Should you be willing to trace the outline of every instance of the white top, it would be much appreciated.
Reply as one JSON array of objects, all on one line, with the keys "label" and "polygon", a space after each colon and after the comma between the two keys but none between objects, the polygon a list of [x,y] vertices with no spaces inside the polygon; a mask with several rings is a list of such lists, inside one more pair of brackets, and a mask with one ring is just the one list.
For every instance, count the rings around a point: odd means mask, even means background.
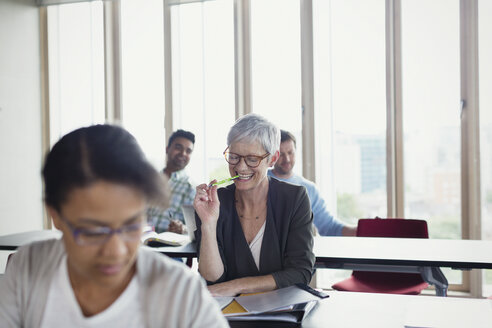
[{"label": "white top", "polygon": [[256,265],[259,271],[260,257],[261,247],[266,224],[266,221],[265,221],[255,237],[251,242],[249,245],[252,254]]},{"label": "white top", "polygon": [[[141,310],[145,327],[150,328],[162,328],[163,326],[171,328],[224,328],[229,326],[218,305],[207,290],[204,282],[197,273],[193,272],[183,264],[146,248],[140,247],[136,261],[137,267],[136,275],[138,294],[140,294]],[[0,280],[0,327],[19,327],[40,328],[43,321],[44,314],[53,311],[46,311],[51,285],[65,255],[63,240],[55,240],[51,239],[20,247],[16,253],[9,262],[4,275]],[[77,326],[72,321],[67,327]],[[56,313],[62,313],[57,306]],[[114,327],[119,325],[107,325],[107,327]],[[125,322],[122,326],[130,325]],[[122,296],[126,299],[131,297]]]},{"label": "white top", "polygon": [[115,302],[102,312],[90,317],[85,317],[77,301],[70,282],[67,269],[67,260],[65,255],[53,276],[50,286],[41,328],[58,327],[80,327],[95,328],[118,327],[126,327],[135,328],[144,326],[140,289],[136,274],[132,279],[128,286]]}]

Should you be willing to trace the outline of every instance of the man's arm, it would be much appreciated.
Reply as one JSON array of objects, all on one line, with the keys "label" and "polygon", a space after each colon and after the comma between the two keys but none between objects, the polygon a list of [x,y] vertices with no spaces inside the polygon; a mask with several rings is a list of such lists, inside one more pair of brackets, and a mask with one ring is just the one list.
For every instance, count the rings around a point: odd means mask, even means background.
[{"label": "man's arm", "polygon": [[319,234],[323,236],[339,236],[343,235],[343,229],[346,227],[343,223],[335,219],[328,210],[324,199],[319,196],[319,192],[315,186],[311,186],[309,192],[309,197],[311,202],[311,206],[314,218],[314,224],[318,230]]},{"label": "man's arm", "polygon": [[352,226],[344,226],[342,230],[342,236],[356,236],[357,228],[358,227]]},{"label": "man's arm", "polygon": [[154,227],[154,230],[159,233],[162,232],[167,231],[170,223],[171,222],[171,218],[170,212],[169,214],[170,209],[165,210],[160,208],[154,207],[152,207],[147,210],[147,222],[150,226]]}]

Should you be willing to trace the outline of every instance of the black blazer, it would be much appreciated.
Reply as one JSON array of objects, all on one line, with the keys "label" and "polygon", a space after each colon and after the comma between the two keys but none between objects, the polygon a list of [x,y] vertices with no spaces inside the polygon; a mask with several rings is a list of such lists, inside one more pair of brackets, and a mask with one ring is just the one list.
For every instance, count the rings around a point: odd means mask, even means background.
[{"label": "black blazer", "polygon": [[[260,269],[257,268],[242,229],[235,206],[235,184],[217,190],[220,203],[220,212],[217,227],[217,238],[220,255],[224,266],[224,273],[216,282],[206,282],[210,284],[222,282],[244,277],[272,274],[278,288],[286,287],[298,283],[308,284],[311,280],[315,258],[313,251],[312,223],[313,219],[308,196],[305,187],[282,182],[278,180],[269,178],[269,185],[266,224],[260,254]],[[195,233],[199,257],[201,237],[201,221],[196,214],[197,229]]]}]

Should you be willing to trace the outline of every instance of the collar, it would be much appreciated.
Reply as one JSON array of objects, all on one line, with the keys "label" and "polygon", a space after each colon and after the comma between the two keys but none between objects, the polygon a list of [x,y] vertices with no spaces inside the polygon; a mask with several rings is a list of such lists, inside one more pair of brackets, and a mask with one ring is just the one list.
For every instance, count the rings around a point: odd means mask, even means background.
[{"label": "collar", "polygon": [[[179,180],[184,178],[188,178],[188,176],[185,171],[185,169],[181,169],[183,170],[176,171],[171,173],[170,178],[171,179],[179,179]],[[164,168],[162,171],[163,175],[164,173]]]}]

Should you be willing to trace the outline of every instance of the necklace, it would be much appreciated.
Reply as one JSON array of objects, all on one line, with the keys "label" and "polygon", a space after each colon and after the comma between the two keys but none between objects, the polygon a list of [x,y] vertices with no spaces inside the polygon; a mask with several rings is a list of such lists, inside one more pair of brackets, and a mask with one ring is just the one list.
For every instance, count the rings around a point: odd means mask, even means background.
[{"label": "necklace", "polygon": [[236,210],[238,214],[240,219],[249,220],[259,220],[260,216],[262,216],[266,211],[266,204],[260,208],[260,210],[254,212],[256,213],[251,216],[245,216],[243,211],[242,210],[240,205],[239,204],[238,200],[236,200]]}]

